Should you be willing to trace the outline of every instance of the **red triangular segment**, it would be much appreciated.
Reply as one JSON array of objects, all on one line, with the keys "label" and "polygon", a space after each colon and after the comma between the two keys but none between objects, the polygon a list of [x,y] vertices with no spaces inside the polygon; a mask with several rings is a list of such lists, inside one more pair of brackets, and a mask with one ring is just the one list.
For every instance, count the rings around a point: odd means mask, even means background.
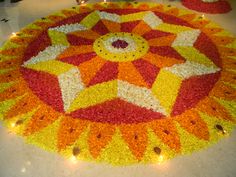
[{"label": "red triangular segment", "polygon": [[58,22],[54,25],[52,27],[60,26],[68,24],[73,24],[78,23],[82,20],[88,15],[91,13],[89,12],[85,12],[87,13],[81,13],[77,15],[66,18]]},{"label": "red triangular segment", "polygon": [[200,52],[204,54],[215,63],[218,67],[222,67],[222,62],[220,56],[220,55],[216,46],[215,45],[208,36],[203,33],[201,33],[198,38],[194,45],[194,47],[200,51]]},{"label": "red triangular segment", "polygon": [[38,36],[34,41],[30,43],[25,51],[24,58],[23,56],[23,61],[27,61],[28,60],[32,57],[37,55],[40,51],[42,51],[47,47],[51,45],[51,41],[47,33],[48,32],[44,32]]},{"label": "red triangular segment", "polygon": [[115,99],[115,100],[105,102],[97,105],[82,109],[80,109],[70,114],[70,116],[77,118],[84,119],[96,122],[110,123],[114,124],[129,123],[134,123],[145,122],[156,119],[160,119],[165,116],[161,114],[145,108],[143,108],[119,99]]},{"label": "red triangular segment", "polygon": [[23,73],[24,77],[24,78],[28,83],[29,87],[37,96],[40,99],[58,111],[62,112],[64,111],[62,98],[61,91],[59,85],[59,83],[57,77],[44,72],[31,70],[31,69],[22,68],[21,72]]},{"label": "red triangular segment", "polygon": [[90,86],[100,83],[112,80],[117,79],[118,75],[118,63],[112,62],[108,62],[104,64],[102,68],[98,71],[94,78],[92,79],[88,85],[89,86]]},{"label": "red triangular segment", "polygon": [[165,32],[157,30],[152,30],[148,32],[143,35],[143,37],[147,40],[154,39],[155,38],[162,37],[166,36],[173,35],[172,33]]},{"label": "red triangular segment", "polygon": [[77,36],[72,34],[67,34],[67,39],[70,44],[74,46],[85,45],[92,45],[94,41],[92,40],[80,37]]},{"label": "red triangular segment", "polygon": [[132,14],[133,13],[139,12],[142,10],[136,9],[104,9],[106,10],[101,10],[103,11],[111,13],[114,13],[120,15]]},{"label": "red triangular segment", "polygon": [[140,22],[140,20],[136,21],[129,22],[121,23],[121,32],[132,32],[132,31]]},{"label": "red triangular segment", "polygon": [[74,56],[67,57],[65,58],[61,58],[60,61],[75,65],[75,66],[79,66],[80,64],[93,58],[97,56],[98,55],[94,52],[92,52],[90,53],[82,54]]},{"label": "red triangular segment", "polygon": [[218,80],[220,76],[220,75],[219,71],[218,73],[211,74],[199,76],[192,77],[184,81],[183,82],[177,98],[172,112],[172,116],[174,116],[178,115],[182,113],[187,109],[194,107],[200,100],[207,96],[214,86],[215,84]]},{"label": "red triangular segment", "polygon": [[155,53],[153,54],[157,54],[164,57],[168,57],[182,60],[185,60],[180,54],[171,47],[169,46],[162,46],[154,47],[156,46],[151,46],[150,48],[150,52]]},{"label": "red triangular segment", "polygon": [[105,34],[109,33],[109,31],[102,21],[101,20],[91,29],[101,35],[105,35]]},{"label": "red triangular segment", "polygon": [[158,73],[160,69],[158,68],[154,65],[144,60],[140,59],[141,60],[137,60],[133,62],[134,65],[140,73],[144,79],[148,84],[149,87],[151,87],[155,80]]},{"label": "red triangular segment", "polygon": [[160,12],[154,12],[156,15],[166,23],[171,24],[179,25],[183,26],[192,27],[192,25],[187,22],[186,21],[171,15],[168,15],[164,13]]}]

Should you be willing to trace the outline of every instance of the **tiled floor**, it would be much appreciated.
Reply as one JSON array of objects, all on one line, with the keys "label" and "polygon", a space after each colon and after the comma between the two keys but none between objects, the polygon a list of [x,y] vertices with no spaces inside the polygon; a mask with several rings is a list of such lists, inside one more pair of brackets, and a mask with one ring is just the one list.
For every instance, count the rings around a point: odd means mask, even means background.
[{"label": "tiled floor", "polygon": [[[182,156],[174,159],[161,165],[149,165],[145,166],[137,165],[125,167],[114,167],[107,165],[79,162],[76,165],[55,154],[48,153],[43,150],[33,146],[25,144],[22,139],[10,133],[0,125],[0,177],[86,177],[145,177],[143,176],[152,177],[236,177],[236,131],[229,137],[224,139],[216,145],[204,150],[197,152],[190,156]],[[10,20],[7,23],[0,21],[0,44],[8,38],[12,32],[19,31],[19,29],[38,18],[45,16],[57,10],[75,5],[75,0],[42,0],[38,1],[32,0],[23,0],[21,3],[11,4],[7,1],[3,3],[0,3],[0,19],[6,18]],[[229,14],[221,15],[207,15],[205,16],[220,24],[225,28],[236,35],[236,10],[231,11]],[[173,1],[171,4],[181,7],[179,1]],[[169,0],[157,0],[154,2],[170,3]],[[236,0],[231,0],[232,6],[236,9]]]}]

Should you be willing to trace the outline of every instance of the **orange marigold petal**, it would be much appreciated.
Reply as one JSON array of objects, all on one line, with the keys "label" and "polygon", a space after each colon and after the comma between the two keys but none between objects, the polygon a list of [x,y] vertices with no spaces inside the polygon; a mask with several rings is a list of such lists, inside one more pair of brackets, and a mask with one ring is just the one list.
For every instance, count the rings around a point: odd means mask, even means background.
[{"label": "orange marigold petal", "polygon": [[11,38],[10,41],[19,45],[26,45],[30,43],[32,40],[33,42],[33,38],[29,37],[13,37],[15,38]]},{"label": "orange marigold petal", "polygon": [[236,93],[235,89],[227,85],[226,85],[222,82],[217,82],[215,86],[210,93],[211,96],[213,96],[227,100],[235,100],[236,98]]},{"label": "orange marigold petal", "polygon": [[172,149],[173,149],[177,152],[179,152],[181,147],[180,140],[177,130],[173,122],[173,120],[168,120],[168,118],[164,120],[153,121],[150,125],[150,126],[158,137],[167,145]]},{"label": "orange marigold petal", "polygon": [[236,56],[236,49],[232,48],[222,47],[218,47],[218,49],[222,57],[232,56]]},{"label": "orange marigold petal", "polygon": [[199,21],[194,21],[190,23],[195,27],[199,28],[203,28],[208,24],[211,22],[207,20],[197,20]]},{"label": "orange marigold petal", "polygon": [[36,111],[27,125],[26,129],[25,130],[24,135],[26,135],[27,136],[39,131],[44,128],[51,124],[58,119],[60,114],[58,113],[48,106],[44,105],[41,105],[39,109]]},{"label": "orange marigold petal", "polygon": [[80,31],[72,32],[71,34],[75,35],[79,37],[84,37],[82,38],[90,39],[94,40],[100,37],[101,36],[97,33],[91,30],[88,30],[84,31]]},{"label": "orange marigold petal", "polygon": [[220,80],[224,82],[228,82],[232,84],[236,84],[236,72],[233,72],[223,71],[221,72],[221,76]]},{"label": "orange marigold petal", "polygon": [[149,10],[150,8],[148,4],[142,4],[137,7],[137,8],[141,10]]},{"label": "orange marigold petal", "polygon": [[37,29],[27,28],[21,31],[21,32],[28,35],[37,36],[42,32],[40,29]]},{"label": "orange marigold petal", "polygon": [[136,25],[134,29],[133,28],[132,33],[139,34],[137,35],[142,35],[152,30],[149,25],[148,25],[143,21],[142,21],[137,25]]},{"label": "orange marigold petal", "polygon": [[121,25],[118,23],[107,20],[102,20],[103,23],[110,32],[120,32]]},{"label": "orange marigold petal", "polygon": [[151,38],[148,42],[150,46],[171,46],[176,37],[176,35],[171,35],[169,36],[161,37],[152,39]]},{"label": "orange marigold petal", "polygon": [[16,48],[13,48],[4,50],[0,50],[0,54],[10,56],[17,56],[22,57],[25,51],[25,47],[20,47]]},{"label": "orange marigold petal", "polygon": [[73,144],[79,137],[83,131],[84,131],[88,124],[86,121],[81,120],[70,117],[63,117],[61,124],[59,128],[57,136],[58,136],[58,143],[57,145],[59,150],[65,149],[68,146]]},{"label": "orange marigold petal", "polygon": [[130,149],[134,155],[138,160],[141,160],[145,152],[148,142],[147,131],[146,127],[142,124],[133,124],[131,125],[122,125],[121,124],[120,129],[122,136],[128,145]]},{"label": "orange marigold petal", "polygon": [[[22,62],[20,58],[15,58],[1,62],[0,63],[0,69],[6,69],[11,68],[20,67],[20,66]],[[0,76],[0,83],[1,81],[1,74]]]},{"label": "orange marigold petal", "polygon": [[208,140],[209,140],[209,133],[207,125],[201,118],[199,114],[195,111],[193,110],[189,110],[184,113],[180,115],[175,117],[175,120],[186,130],[190,133],[195,135],[196,136],[201,139]]},{"label": "orange marigold petal", "polygon": [[44,30],[53,25],[53,23],[49,22],[35,22],[34,24],[40,27]]},{"label": "orange marigold petal", "polygon": [[57,57],[60,59],[60,58],[64,58],[76,55],[87,53],[93,52],[93,46],[91,45],[81,45],[79,46],[71,46],[67,49],[61,54]]},{"label": "orange marigold petal", "polygon": [[201,100],[196,107],[197,110],[207,114],[214,117],[222,119],[229,120],[233,121],[233,119],[232,117],[224,107],[217,102],[212,98],[206,98],[202,100]]},{"label": "orange marigold petal", "polygon": [[77,12],[73,10],[62,10],[62,12],[65,16],[70,17],[78,14],[77,13]]},{"label": "orange marigold petal", "polygon": [[223,68],[226,69],[236,69],[236,60],[229,57],[225,57],[227,58],[223,59],[222,64],[223,62]]},{"label": "orange marigold petal", "polygon": [[13,99],[20,96],[25,95],[23,94],[27,93],[28,87],[23,84],[19,83],[16,83],[16,84],[7,89],[0,93],[0,101],[4,101],[9,99]]},{"label": "orange marigold petal", "polygon": [[105,8],[100,4],[97,3],[93,5],[93,8],[97,10],[103,10]]},{"label": "orange marigold petal", "polygon": [[27,95],[22,98],[12,107],[10,109],[4,116],[5,119],[9,119],[16,116],[30,112],[34,109],[38,107],[39,102],[38,102],[36,97],[34,97],[31,95]]},{"label": "orange marigold petal", "polygon": [[20,70],[12,70],[10,71],[0,75],[0,83],[4,83],[19,80],[17,79],[21,78],[21,75],[19,71]]},{"label": "orange marigold petal", "polygon": [[208,35],[209,36],[210,36],[222,31],[224,29],[218,28],[203,28],[202,31]]},{"label": "orange marigold petal", "polygon": [[151,8],[150,10],[153,11],[163,12],[164,8],[162,4],[160,4],[156,6]]},{"label": "orange marigold petal", "polygon": [[106,62],[107,61],[105,61],[101,58],[98,56],[94,58],[81,64],[78,66],[80,71],[81,77],[83,81],[86,85],[88,85],[90,81],[102,67]]},{"label": "orange marigold petal", "polygon": [[109,124],[97,123],[95,123],[90,126],[90,130],[88,139],[88,143],[90,152],[94,158],[97,158],[100,154],[101,150],[107,146],[112,139],[113,136],[115,132],[115,126],[113,126]]},{"label": "orange marigold petal", "polygon": [[123,4],[123,8],[125,9],[125,8],[129,9],[133,9],[134,7],[131,3],[127,2]]},{"label": "orange marigold petal", "polygon": [[160,68],[167,67],[169,67],[175,64],[184,63],[184,61],[175,59],[175,58],[164,57],[156,54],[148,53],[146,55],[141,58],[147,61]]},{"label": "orange marigold petal", "polygon": [[51,15],[47,17],[49,19],[55,22],[58,22],[64,19],[66,17],[55,15]]},{"label": "orange marigold petal", "polygon": [[171,15],[178,16],[179,12],[179,9],[177,8],[173,8],[169,10],[164,13]]},{"label": "orange marigold petal", "polygon": [[231,43],[235,41],[235,38],[226,36],[213,36],[212,35],[211,40],[218,45],[226,45]]},{"label": "orange marigold petal", "polygon": [[119,63],[119,70],[118,79],[129,82],[129,83],[143,87],[149,88],[148,87],[147,83],[146,83],[141,75],[137,70],[133,64],[129,62],[124,62],[122,63],[123,62]]},{"label": "orange marigold petal", "polygon": [[157,136],[162,140],[164,144],[168,145],[171,149],[173,149],[177,152],[179,152],[181,149],[180,139],[176,128],[174,123],[172,122],[174,121],[167,118],[165,120],[161,120],[153,121],[150,125],[150,126]]},{"label": "orange marigold petal", "polygon": [[192,21],[194,18],[195,20],[196,14],[184,14],[186,15],[182,15],[178,17],[186,21]]},{"label": "orange marigold petal", "polygon": [[79,11],[80,13],[84,13],[92,11],[92,9],[87,6],[80,6]]},{"label": "orange marigold petal", "polygon": [[120,4],[112,3],[113,2],[109,3],[108,4],[107,8],[116,9],[122,8],[118,5]]}]

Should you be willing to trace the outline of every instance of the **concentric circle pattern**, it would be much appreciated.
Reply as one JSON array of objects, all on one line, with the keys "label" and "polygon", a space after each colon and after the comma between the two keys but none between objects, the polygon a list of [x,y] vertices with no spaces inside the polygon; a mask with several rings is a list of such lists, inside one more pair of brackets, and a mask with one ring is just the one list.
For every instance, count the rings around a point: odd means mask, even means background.
[{"label": "concentric circle pattern", "polygon": [[231,132],[235,126],[236,70],[236,45],[235,38],[215,24],[188,11],[181,10],[174,7],[157,4],[139,3],[101,3],[85,5],[67,9],[36,21],[26,27],[14,37],[4,44],[0,51],[0,108],[1,118],[7,127],[16,133],[24,137],[28,142],[70,158],[72,156],[84,160],[110,163],[116,165],[126,165],[136,163],[154,163],[169,159],[179,154],[186,154],[205,147],[211,143],[216,142]]},{"label": "concentric circle pattern", "polygon": [[147,53],[149,48],[148,42],[143,38],[142,37],[132,33],[122,33],[118,32],[120,33],[109,33],[97,39],[94,43],[94,50],[96,54],[105,59],[109,61],[118,62],[126,62],[135,60],[139,59]]}]

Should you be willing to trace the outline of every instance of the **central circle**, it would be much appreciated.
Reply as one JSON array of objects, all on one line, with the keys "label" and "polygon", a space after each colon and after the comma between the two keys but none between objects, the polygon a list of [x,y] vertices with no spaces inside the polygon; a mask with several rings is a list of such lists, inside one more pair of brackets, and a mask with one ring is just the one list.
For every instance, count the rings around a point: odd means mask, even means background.
[{"label": "central circle", "polygon": [[119,39],[117,40],[112,43],[112,46],[119,49],[120,48],[124,49],[125,48],[129,45],[125,40],[121,40]]},{"label": "central circle", "polygon": [[139,59],[145,55],[148,52],[149,48],[148,42],[142,37],[136,34],[124,32],[118,32],[116,33],[109,33],[100,37],[100,38],[96,39],[93,45],[94,50],[98,56],[102,57],[104,59],[115,62],[122,62],[133,61]]}]

